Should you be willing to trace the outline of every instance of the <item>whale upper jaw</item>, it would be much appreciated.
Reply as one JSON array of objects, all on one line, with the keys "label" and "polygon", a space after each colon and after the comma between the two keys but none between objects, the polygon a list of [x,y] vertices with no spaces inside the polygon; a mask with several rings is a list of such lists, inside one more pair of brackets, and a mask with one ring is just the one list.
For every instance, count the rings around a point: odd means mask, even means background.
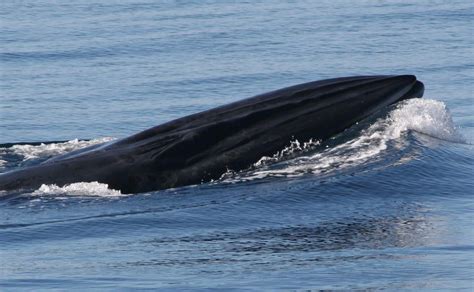
[{"label": "whale upper jaw", "polygon": [[402,100],[414,98],[419,98],[423,97],[425,88],[423,83],[417,80],[410,90],[410,91],[405,94],[401,99]]}]

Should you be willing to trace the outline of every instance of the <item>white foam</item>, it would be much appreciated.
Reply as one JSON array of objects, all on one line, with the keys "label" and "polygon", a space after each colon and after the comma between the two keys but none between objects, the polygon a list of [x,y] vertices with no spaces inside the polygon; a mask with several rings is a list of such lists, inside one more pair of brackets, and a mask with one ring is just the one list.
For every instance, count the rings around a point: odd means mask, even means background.
[{"label": "white foam", "polygon": [[[269,176],[290,177],[297,176],[307,173],[320,173],[362,164],[371,161],[376,161],[388,147],[389,143],[397,148],[403,148],[407,141],[402,137],[411,130],[443,140],[454,142],[465,142],[464,138],[460,135],[445,104],[439,101],[427,99],[410,99],[399,104],[389,113],[387,117],[376,121],[356,138],[321,152],[305,155],[308,149],[318,144],[311,141],[306,148],[300,147],[301,143],[295,141],[287,148],[271,157],[263,157],[254,166],[258,168],[248,172],[237,174],[230,172],[223,177],[224,181],[234,182],[264,178]],[[300,151],[302,155],[273,166],[267,162],[276,162],[288,159],[288,155]]]},{"label": "white foam", "polygon": [[444,102],[428,99],[411,99],[404,102],[393,111],[391,113],[389,118],[390,120],[389,132],[387,134],[392,138],[396,138],[400,137],[401,133],[411,130],[444,140],[453,142],[464,143],[466,142],[455,126],[449,111]]},{"label": "white foam", "polygon": [[119,190],[109,189],[107,184],[104,184],[96,182],[79,182],[60,187],[56,185],[47,185],[43,184],[40,188],[31,194],[36,196],[55,195],[74,196],[79,197],[89,197],[93,196],[98,197],[121,197],[126,195],[122,194]]},{"label": "white foam", "polygon": [[284,158],[296,153],[300,153],[309,150],[314,147],[320,145],[320,141],[310,139],[309,141],[302,144],[297,140],[291,141],[289,146],[286,147],[282,150],[270,157],[268,156],[264,156],[255,163],[254,164],[255,167],[259,167],[268,164],[272,162],[276,162]]},{"label": "white foam", "polygon": [[61,143],[57,143],[34,145],[15,145],[7,149],[15,154],[23,156],[25,160],[35,159],[43,157],[49,157],[67,153],[75,150],[101,143],[108,142],[115,139],[110,137],[106,137],[85,141],[76,139]]}]

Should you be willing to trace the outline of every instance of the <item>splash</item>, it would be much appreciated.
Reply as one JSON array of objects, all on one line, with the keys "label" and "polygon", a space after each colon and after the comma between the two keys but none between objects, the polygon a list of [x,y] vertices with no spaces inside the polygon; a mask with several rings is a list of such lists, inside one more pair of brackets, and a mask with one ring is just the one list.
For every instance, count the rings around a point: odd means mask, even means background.
[{"label": "splash", "polygon": [[14,154],[22,156],[24,160],[30,160],[45,157],[49,157],[67,153],[75,150],[90,146],[97,144],[108,142],[115,139],[110,137],[105,137],[86,141],[82,140],[75,139],[62,143],[55,143],[35,145],[15,145],[9,148],[3,148],[2,151],[9,151]]},{"label": "splash", "polygon": [[400,103],[384,118],[378,119],[370,126],[364,130],[355,138],[333,147],[315,153],[311,150],[318,146],[319,142],[310,141],[302,148],[300,142],[296,141],[282,151],[270,157],[263,157],[254,165],[255,169],[246,172],[236,173],[229,172],[221,178],[224,182],[246,181],[268,177],[291,177],[298,176],[308,173],[319,174],[378,161],[390,146],[398,150],[403,149],[408,142],[405,136],[410,130],[443,140],[462,143],[466,142],[456,129],[446,105],[442,102],[428,99],[411,99]]},{"label": "splash", "polygon": [[282,150],[270,157],[268,156],[264,156],[255,163],[254,162],[254,167],[259,167],[273,162],[277,162],[294,154],[298,154],[312,149],[315,147],[320,145],[320,141],[311,139],[307,142],[301,143],[297,140],[291,141],[289,146],[286,147]]},{"label": "splash", "polygon": [[395,138],[399,138],[405,131],[411,130],[443,140],[460,143],[466,143],[465,139],[458,131],[447,108],[445,103],[439,101],[427,99],[411,99],[400,104],[395,110],[391,112],[388,123],[387,133],[388,137]]},{"label": "splash", "polygon": [[33,196],[40,196],[51,195],[55,196],[62,195],[66,196],[87,197],[121,197],[126,195],[121,193],[119,190],[109,189],[107,184],[103,184],[98,182],[79,182],[60,187],[56,185],[43,185],[37,190],[32,193]]}]

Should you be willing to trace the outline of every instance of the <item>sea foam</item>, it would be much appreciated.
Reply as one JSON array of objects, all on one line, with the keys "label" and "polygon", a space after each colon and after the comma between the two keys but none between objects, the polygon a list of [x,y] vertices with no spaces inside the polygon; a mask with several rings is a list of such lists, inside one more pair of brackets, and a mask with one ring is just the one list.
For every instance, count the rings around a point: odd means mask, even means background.
[{"label": "sea foam", "polygon": [[127,196],[123,194],[118,190],[109,189],[107,184],[103,184],[98,182],[80,182],[67,185],[60,187],[56,185],[47,185],[43,184],[40,188],[32,193],[32,195],[37,196],[43,196],[48,195],[59,196],[63,195],[65,196],[88,197],[94,196],[101,197],[116,197]]},{"label": "sea foam", "polygon": [[23,156],[24,160],[28,160],[35,159],[43,157],[49,157],[67,153],[79,149],[97,144],[108,142],[114,140],[114,138],[108,137],[101,138],[89,140],[82,140],[76,139],[61,143],[49,143],[47,144],[43,143],[39,145],[14,145],[7,149],[15,154]]}]

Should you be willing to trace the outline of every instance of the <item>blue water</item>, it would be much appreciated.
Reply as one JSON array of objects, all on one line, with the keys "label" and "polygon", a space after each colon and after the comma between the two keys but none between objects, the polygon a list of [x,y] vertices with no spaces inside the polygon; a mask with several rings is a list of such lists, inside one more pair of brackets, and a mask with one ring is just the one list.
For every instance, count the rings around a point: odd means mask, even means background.
[{"label": "blue water", "polygon": [[[42,186],[38,191],[0,198],[0,290],[155,288],[229,288],[262,290],[363,289],[474,289],[474,195],[474,43],[473,35],[474,3],[467,1],[67,1],[1,1],[0,68],[0,143],[15,143],[0,148],[1,172],[37,163],[49,157],[92,144],[126,136],[169,120],[281,87],[324,78],[366,74],[415,74],[426,85],[425,99],[401,103],[328,142],[299,150],[296,144],[271,158],[265,158],[247,173],[229,173],[220,180],[211,183],[144,194],[123,195],[100,184],[77,184],[66,187]],[[72,140],[68,142],[39,145],[21,145],[17,142],[43,141]]]}]

